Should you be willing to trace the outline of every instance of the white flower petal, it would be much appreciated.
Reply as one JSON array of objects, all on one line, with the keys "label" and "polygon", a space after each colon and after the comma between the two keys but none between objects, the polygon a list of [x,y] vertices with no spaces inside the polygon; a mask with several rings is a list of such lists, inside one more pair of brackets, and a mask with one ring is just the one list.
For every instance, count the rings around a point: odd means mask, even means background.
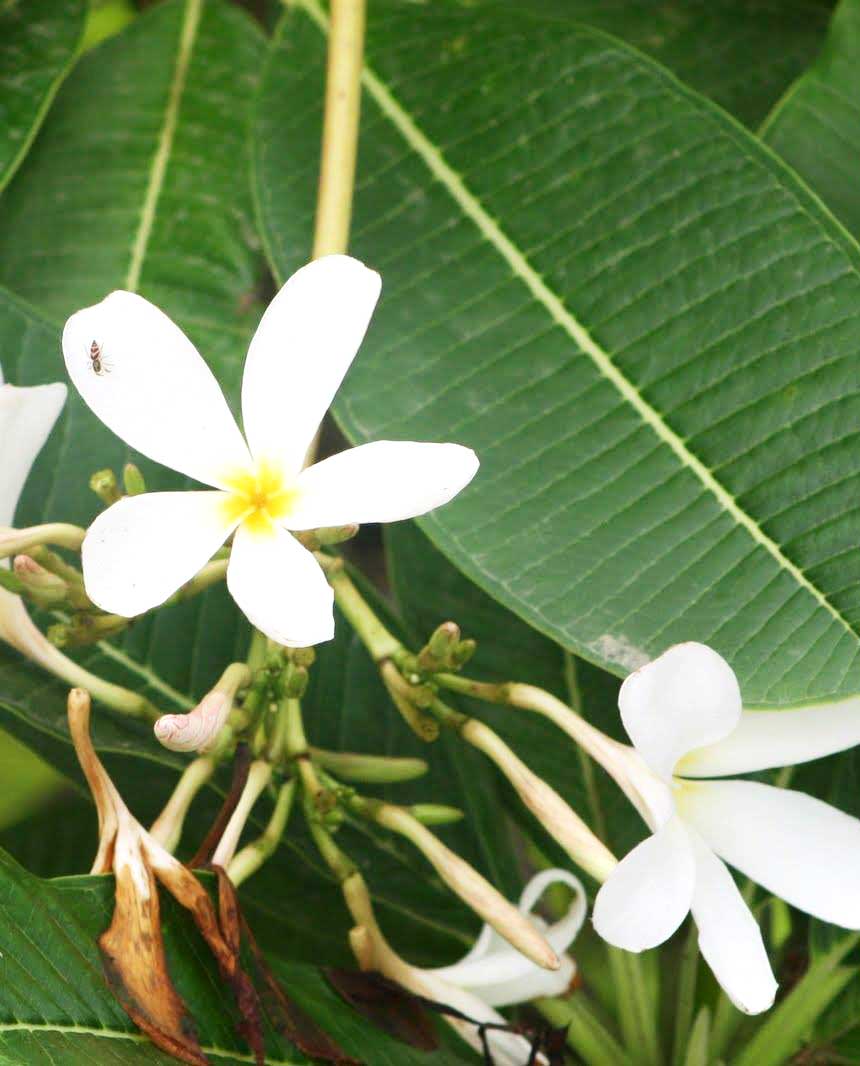
[{"label": "white flower petal", "polygon": [[676,774],[689,777],[714,777],[740,774],[796,764],[816,759],[847,749],[860,743],[860,699],[853,697],[839,702],[778,710],[744,711],[737,728],[725,738],[709,746],[691,751],[677,764]]},{"label": "white flower petal", "polygon": [[430,971],[444,980],[473,992],[485,1002],[495,1007],[512,1005],[542,996],[562,995],[569,987],[575,972],[574,961],[565,954],[583,924],[587,909],[587,899],[581,882],[573,875],[562,869],[551,869],[534,876],[524,890],[519,905],[520,912],[528,915],[549,886],[560,883],[566,884],[574,890],[574,897],[564,917],[549,927],[537,916],[532,919],[560,957],[561,967],[556,971],[547,971],[537,966],[515,949],[488,925],[484,926],[472,950],[456,964]]},{"label": "white flower petal", "polygon": [[288,474],[297,473],[317,429],[354,358],[364,336],[377,301],[381,286],[380,276],[349,256],[333,255],[318,259],[293,274],[269,305],[252,340],[247,356],[242,391],[243,420],[248,441],[255,458],[280,463]]},{"label": "white flower petal", "polygon": [[686,782],[676,801],[681,814],[721,858],[776,895],[809,914],[845,928],[860,929],[860,821],[819,800],[802,793],[747,781]]},{"label": "white flower petal", "polygon": [[130,618],[160,604],[202,568],[228,537],[234,525],[225,506],[227,494],[212,491],[186,492],[149,493],[122,499],[96,518],[88,531],[82,547],[82,559],[86,591],[94,603],[106,611]]},{"label": "white flower petal", "polygon": [[58,383],[31,387],[18,387],[0,383],[0,497],[0,527],[12,524],[21,491],[34,462],[58,417],[66,397],[66,385]]},{"label": "white flower petal", "polygon": [[665,779],[671,775],[678,760],[688,752],[719,740],[735,729],[741,714],[741,697],[735,674],[722,657],[705,645],[691,642],[674,646],[650,663],[628,676],[620,689],[619,706],[624,726],[634,745],[654,771]]},{"label": "white flower petal", "polygon": [[757,1014],[772,1007],[778,986],[770,966],[759,927],[724,863],[693,832],[689,832],[696,863],[696,881],[691,910],[699,932],[698,942],[700,950],[724,990],[736,1007],[747,1014]]},{"label": "white flower petal", "polygon": [[665,941],[679,926],[689,911],[694,892],[695,869],[693,854],[686,831],[678,818],[673,817],[653,835],[634,848],[613,871],[598,893],[593,910],[593,924],[599,935],[610,943],[627,950],[637,952],[654,947]]},{"label": "white flower petal", "polygon": [[[117,290],[97,305],[78,311],[67,320],[63,335],[63,352],[70,377],[88,406],[118,436],[147,457],[209,485],[226,488],[225,478],[233,471],[250,466],[249,452],[215,378],[191,342],[163,312],[138,295]],[[95,371],[91,354],[93,341],[100,347],[100,374]]]},{"label": "white flower petal", "polygon": [[241,526],[235,534],[227,578],[229,590],[241,609],[253,624],[274,641],[285,646],[303,647],[329,640],[334,636],[333,593],[319,565],[311,554],[292,535],[277,527],[263,533],[249,530],[247,526]]},{"label": "white flower petal", "polygon": [[[455,985],[439,976],[437,972],[402,964],[391,976],[414,993],[436,1002],[452,1006],[474,1022],[506,1025],[508,1020],[472,992]],[[488,1042],[492,1052],[494,1066],[524,1066],[529,1060],[531,1045],[524,1037],[508,1032],[488,1031]],[[477,1052],[482,1053],[482,1046],[476,1025],[445,1015],[445,1019]],[[536,1061],[545,1065],[546,1059],[541,1055]]]},{"label": "white flower petal", "polygon": [[479,464],[474,452],[460,445],[393,441],[378,441],[354,448],[331,457],[303,471],[297,479],[298,500],[284,523],[290,528],[298,530],[365,522],[392,522],[421,515],[451,500],[473,479]]}]

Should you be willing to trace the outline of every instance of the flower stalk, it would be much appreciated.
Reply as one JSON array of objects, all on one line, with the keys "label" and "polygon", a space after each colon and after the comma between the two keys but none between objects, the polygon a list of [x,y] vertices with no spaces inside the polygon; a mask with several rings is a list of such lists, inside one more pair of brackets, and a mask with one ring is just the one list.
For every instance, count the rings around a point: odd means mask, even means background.
[{"label": "flower stalk", "polygon": [[151,836],[169,852],[174,852],[181,838],[184,821],[192,803],[202,787],[210,780],[217,766],[217,760],[210,756],[200,756],[187,765],[167,803],[149,830]]},{"label": "flower stalk", "polygon": [[329,254],[345,252],[348,246],[358,139],[365,24],[365,0],[333,0],[331,6],[322,144],[313,253],[314,258]]},{"label": "flower stalk", "polygon": [[263,833],[256,839],[237,852],[227,868],[227,874],[231,882],[237,887],[255,873],[274,853],[283,836],[291,811],[296,789],[295,778],[283,783],[279,791],[271,817]]}]

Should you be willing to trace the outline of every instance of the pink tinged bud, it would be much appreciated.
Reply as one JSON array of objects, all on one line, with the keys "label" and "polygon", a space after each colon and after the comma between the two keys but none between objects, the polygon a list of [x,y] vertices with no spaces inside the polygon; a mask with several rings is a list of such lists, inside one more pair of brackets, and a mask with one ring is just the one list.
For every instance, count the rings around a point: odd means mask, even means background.
[{"label": "pink tinged bud", "polygon": [[188,714],[169,714],[161,716],[154,724],[154,734],[161,744],[170,750],[183,752],[204,751],[225,724],[232,705],[232,699],[223,692],[212,691]]},{"label": "pink tinged bud", "polygon": [[236,694],[251,679],[248,667],[241,662],[228,666],[218,682],[193,710],[185,714],[170,714],[161,716],[154,724],[154,732],[157,739],[168,749],[183,752],[195,751],[203,753],[211,751],[216,745],[219,736],[229,717]]}]

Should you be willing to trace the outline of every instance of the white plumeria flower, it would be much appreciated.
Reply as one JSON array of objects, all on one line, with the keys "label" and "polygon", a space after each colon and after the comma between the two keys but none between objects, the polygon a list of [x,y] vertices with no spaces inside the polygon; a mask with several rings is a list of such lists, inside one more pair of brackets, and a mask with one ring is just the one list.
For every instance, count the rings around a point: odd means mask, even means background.
[{"label": "white plumeria flower", "polygon": [[[561,960],[561,967],[554,972],[540,968],[515,949],[488,925],[484,926],[473,948],[459,962],[444,968],[424,969],[407,964],[380,938],[373,946],[372,962],[375,968],[416,994],[455,1008],[474,1022],[507,1025],[506,1019],[494,1008],[523,1003],[539,997],[563,995],[569,988],[576,972],[576,964],[567,952],[582,926],[587,910],[586,894],[581,882],[572,874],[562,869],[550,869],[537,874],[524,889],[518,907],[542,932]],[[496,1066],[522,1066],[529,1061],[530,1043],[523,1037],[513,1033],[489,1030],[486,1037]],[[567,912],[559,921],[549,926],[531,912],[547,888],[558,882],[573,889],[573,897]],[[446,1015],[446,1019],[466,1041],[480,1052],[482,1045],[476,1026]],[[540,1055],[536,1061],[543,1063],[545,1059]]]},{"label": "white plumeria flower", "polygon": [[[60,383],[28,387],[18,387],[4,383],[0,367],[0,505],[0,527],[11,526],[21,492],[36,458],[46,441],[60,413],[66,398],[66,386]],[[23,653],[52,669],[65,658],[50,645],[32,622],[21,599],[4,589],[0,589],[0,637]],[[0,564],[8,566],[8,560],[3,559]]]},{"label": "white plumeria flower", "polygon": [[796,907],[823,920],[850,929],[860,929],[860,821],[809,795],[748,781],[695,780],[763,770],[818,758],[860,743],[860,714],[856,698],[836,703],[774,711],[744,711],[736,675],[722,657],[703,644],[689,643],[675,646],[624,680],[618,701],[624,726],[641,760],[626,764],[641,810],[653,834],[625,857],[599,891],[592,916],[596,929],[608,942],[636,953],[666,941],[691,910],[699,931],[699,949],[735,1006],[748,1013],[758,1013],[772,1006],[777,987],[757,924],[723,861]]},{"label": "white plumeria flower", "polygon": [[289,532],[356,523],[394,521],[417,516],[449,501],[472,479],[479,465],[473,451],[458,445],[379,441],[346,451],[303,470],[303,461],[318,427],[362,341],[380,292],[380,277],[352,258],[335,254],[312,262],[289,279],[266,310],[247,353],[242,390],[243,437],[209,368],[181,330],[157,308],[136,294],[119,291],[67,320],[62,346],[70,377],[93,412],[124,441],[148,457],[212,487],[214,491],[149,493],[121,500],[98,517],[89,530],[82,550],[86,592],[105,611],[131,618],[161,603],[201,568],[233,533],[227,583],[234,600],[255,626],[281,645],[308,646],[333,637],[333,593],[314,557]]}]

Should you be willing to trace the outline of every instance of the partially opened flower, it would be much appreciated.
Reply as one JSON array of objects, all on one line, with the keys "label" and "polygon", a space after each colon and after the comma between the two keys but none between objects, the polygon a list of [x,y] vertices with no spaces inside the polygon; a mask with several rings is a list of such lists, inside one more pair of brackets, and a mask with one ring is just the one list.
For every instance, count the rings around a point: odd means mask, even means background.
[{"label": "partially opened flower", "polygon": [[[506,1019],[494,1008],[522,1003],[540,997],[561,995],[569,989],[576,971],[575,961],[566,954],[583,923],[587,908],[585,891],[576,877],[563,869],[551,869],[536,875],[523,890],[518,909],[539,927],[562,961],[559,970],[549,971],[539,967],[515,949],[488,925],[484,926],[473,948],[458,962],[445,968],[425,969],[410,965],[392,950],[373,920],[353,931],[351,939],[356,954],[363,968],[376,970],[415,994],[455,1009],[471,1021],[446,1014],[446,1019],[466,1041],[479,1051],[483,1050],[478,1025],[507,1025]],[[515,1033],[489,1029],[485,1036],[496,1066],[520,1066],[529,1061],[544,1062],[543,1056],[531,1061],[529,1040]],[[573,889],[573,897],[565,916],[549,926],[531,912],[549,886],[561,883]]]},{"label": "partially opened flower", "polygon": [[755,782],[705,780],[806,761],[837,752],[860,742],[860,718],[856,700],[778,711],[743,711],[737,678],[725,660],[705,645],[691,643],[675,646],[627,678],[618,697],[623,723],[642,760],[641,774],[650,776],[640,795],[649,797],[645,814],[653,835],[633,849],[611,874],[599,892],[594,907],[594,927],[609,943],[636,952],[665,942],[691,910],[698,928],[700,950],[734,1004],[749,1014],[765,1010],[772,1004],[777,988],[757,924],[723,861],[796,907],[823,920],[850,929],[860,929],[860,821],[808,795]]},{"label": "partially opened flower", "polygon": [[155,460],[213,488],[209,491],[150,493],[122,499],[95,520],[82,547],[87,595],[105,611],[131,617],[158,605],[198,571],[232,534],[233,540],[227,579],[231,594],[252,623],[281,645],[305,646],[329,639],[333,633],[332,591],[313,556],[290,532],[414,517],[449,501],[474,477],[478,464],[474,452],[458,445],[379,441],[347,451],[302,470],[303,461],[316,431],[363,338],[380,291],[380,277],[349,256],[328,256],[307,265],[288,280],[267,309],[248,350],[242,387],[243,437],[209,368],[186,337],[159,309],[133,293],[115,292],[99,304],[75,313],[66,324],[62,345],[70,377],[93,412],[132,447]]}]

